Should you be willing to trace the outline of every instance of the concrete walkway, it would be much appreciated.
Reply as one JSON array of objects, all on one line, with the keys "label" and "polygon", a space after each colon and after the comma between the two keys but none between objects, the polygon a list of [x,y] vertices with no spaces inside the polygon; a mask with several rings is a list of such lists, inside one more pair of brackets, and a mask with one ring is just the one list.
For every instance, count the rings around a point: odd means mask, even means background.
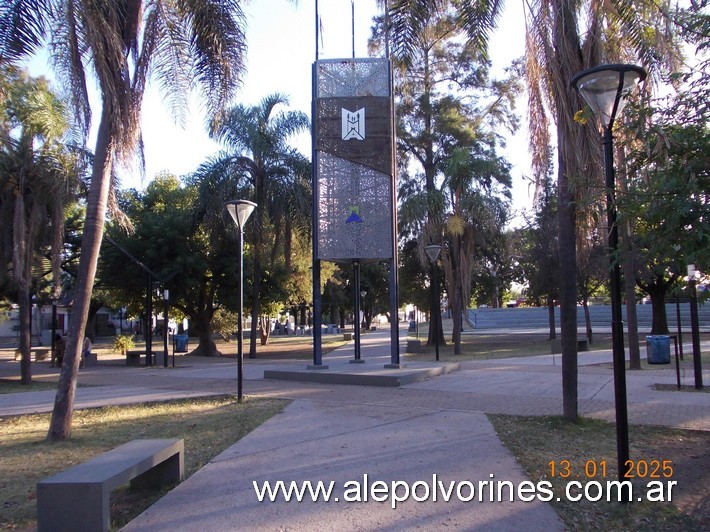
[{"label": "concrete walkway", "polygon": [[[263,379],[264,371],[305,371],[306,361],[245,361],[245,395],[293,399],[293,403],[198,471],[129,524],[125,530],[361,530],[439,529],[445,527],[470,530],[563,530],[563,526],[549,504],[542,502],[478,502],[479,482],[495,480],[519,483],[527,477],[498,437],[484,414],[558,415],[562,413],[560,356],[545,355],[526,358],[461,362],[459,370],[398,387],[353,385]],[[77,389],[76,408],[236,392],[236,361],[180,358],[176,368],[133,368],[107,364],[81,370],[80,383],[91,385]],[[629,423],[710,430],[710,394],[658,390],[654,384],[676,384],[674,364],[651,370],[627,372]],[[609,351],[579,353],[579,408],[581,415],[614,421],[614,388],[611,368]],[[351,364],[352,342],[323,358],[332,372],[382,372],[389,359],[388,331],[379,331],[363,336],[362,364]],[[258,501],[253,482],[261,489],[264,481],[334,482],[330,502]],[[0,416],[45,411],[52,409],[54,391],[0,395]],[[393,482],[407,482],[426,503],[410,499],[392,508],[392,497],[378,503],[367,490],[368,501],[353,501],[356,481],[362,490],[378,481],[391,490]],[[462,502],[454,493],[449,502],[444,502],[446,491],[453,484],[463,498],[469,496],[468,486],[475,486],[474,501]],[[34,364],[36,380],[56,378],[56,371],[43,364]],[[0,374],[18,375],[18,363],[0,359]],[[684,385],[693,385],[692,369],[681,376]],[[703,382],[710,383],[710,373],[706,369]],[[412,371],[416,366],[407,368],[386,371]],[[397,483],[399,496],[406,487]]]}]

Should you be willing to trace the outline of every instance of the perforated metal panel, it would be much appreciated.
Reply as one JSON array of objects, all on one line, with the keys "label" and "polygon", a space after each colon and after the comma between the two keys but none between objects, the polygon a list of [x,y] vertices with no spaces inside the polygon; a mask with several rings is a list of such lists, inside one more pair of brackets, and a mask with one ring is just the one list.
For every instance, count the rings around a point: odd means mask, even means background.
[{"label": "perforated metal panel", "polygon": [[343,59],[321,60],[316,62],[317,73],[316,88],[316,98],[333,97],[371,96],[390,97],[390,69],[388,60],[379,58],[361,58],[359,59]]},{"label": "perforated metal panel", "polygon": [[357,259],[388,259],[393,257],[393,212],[392,199],[394,167],[393,155],[392,106],[389,61],[385,59],[367,59],[328,60],[316,62],[316,95],[314,123],[316,139],[315,165],[318,244],[318,260],[342,261]]}]

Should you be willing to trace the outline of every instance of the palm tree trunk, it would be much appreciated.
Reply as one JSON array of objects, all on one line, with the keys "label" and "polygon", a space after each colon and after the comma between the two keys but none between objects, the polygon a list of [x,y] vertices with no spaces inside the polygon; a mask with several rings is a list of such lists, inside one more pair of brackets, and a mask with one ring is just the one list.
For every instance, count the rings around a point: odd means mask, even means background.
[{"label": "palm tree trunk", "polygon": [[553,97],[556,102],[558,157],[558,196],[560,279],[560,312],[562,359],[563,415],[568,421],[576,421],[578,417],[577,303],[576,206],[573,187],[570,178],[581,171],[578,151],[580,130],[572,118],[577,99],[569,83],[569,79],[582,68],[582,56],[579,36],[577,32],[576,3],[570,0],[553,0],[550,6],[553,12],[553,56],[555,67],[553,82]]},{"label": "palm tree trunk", "polygon": [[576,256],[575,211],[573,199],[565,169],[563,158],[559,156],[559,252],[560,274],[560,314],[563,402],[563,416],[570,421],[576,421],[578,416],[578,409],[577,400],[578,394],[577,329]]},{"label": "palm tree trunk", "polygon": [[28,283],[23,282],[18,289],[18,305],[20,334],[19,337],[19,348],[21,356],[20,368],[21,384],[28,385],[32,383],[31,354],[31,321],[30,316],[31,310],[31,298]]},{"label": "palm tree trunk", "polygon": [[47,438],[49,442],[64,440],[70,437],[77,377],[81,355],[81,346],[87,321],[93,286],[101,244],[113,163],[111,146],[113,141],[110,125],[110,110],[104,107],[98,131],[91,184],[88,195],[86,213],[82,238],[82,249],[74,296],[74,300],[63,366],[56,395]]}]

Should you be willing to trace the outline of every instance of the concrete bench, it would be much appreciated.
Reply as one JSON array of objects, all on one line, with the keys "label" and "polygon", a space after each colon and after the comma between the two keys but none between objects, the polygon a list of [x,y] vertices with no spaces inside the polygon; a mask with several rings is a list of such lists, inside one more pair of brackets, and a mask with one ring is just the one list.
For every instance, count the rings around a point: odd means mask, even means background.
[{"label": "concrete bench", "polygon": [[110,493],[115,489],[130,482],[131,487],[146,488],[182,481],[184,465],[184,439],[145,439],[132,441],[37,483],[37,530],[57,532],[66,531],[110,531]]},{"label": "concrete bench", "polygon": [[84,358],[84,366],[87,367],[97,366],[98,362],[97,353],[88,353]]},{"label": "concrete bench", "polygon": [[343,333],[343,340],[346,341],[351,341],[353,338],[353,333],[351,332],[347,332]]},{"label": "concrete bench", "polygon": [[139,367],[141,364],[141,357],[144,353],[142,351],[134,350],[127,350],[126,353],[126,366],[134,366]]},{"label": "concrete bench", "polygon": [[422,352],[421,340],[417,339],[416,340],[410,339],[408,339],[407,342],[406,352],[409,353],[418,353]]}]

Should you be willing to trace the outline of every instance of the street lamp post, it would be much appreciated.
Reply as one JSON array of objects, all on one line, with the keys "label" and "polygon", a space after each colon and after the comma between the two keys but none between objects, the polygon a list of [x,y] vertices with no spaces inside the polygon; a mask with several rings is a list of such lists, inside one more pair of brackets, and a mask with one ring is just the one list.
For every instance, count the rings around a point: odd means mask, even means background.
[{"label": "street lamp post", "polygon": [[360,363],[364,362],[361,358],[361,342],[360,319],[360,260],[353,260],[353,274],[354,280],[353,287],[354,309],[353,329],[354,335],[354,358],[349,362],[354,363]]},{"label": "street lamp post", "polygon": [[238,320],[237,335],[238,357],[237,373],[238,383],[238,402],[241,403],[243,399],[243,291],[243,249],[244,245],[243,240],[245,223],[258,204],[247,200],[233,200],[226,203],[226,208],[237,226],[239,235],[239,265],[238,288]]},{"label": "street lamp post", "polygon": [[439,361],[439,332],[441,328],[441,322],[439,318],[440,292],[439,294],[438,273],[437,262],[442,248],[441,245],[431,245],[424,247],[432,266],[435,297],[435,304],[436,308],[431,308],[431,317],[430,322],[434,327],[434,341],[435,345],[436,361]]},{"label": "street lamp post", "polygon": [[620,266],[616,256],[618,248],[618,233],[613,156],[613,139],[612,130],[617,113],[625,106],[624,93],[646,78],[646,70],[634,65],[616,64],[598,66],[578,73],[571,80],[571,84],[579,93],[590,107],[600,118],[603,129],[603,140],[608,232],[608,242],[611,269],[610,278],[610,287],[612,318],[612,344],[615,399],[618,476],[624,481],[629,455],[628,426],[623,329],[621,309],[621,279]]},{"label": "street lamp post", "polygon": [[[360,323],[361,327],[363,323],[367,323],[365,321],[365,298],[367,294],[367,289],[363,289],[359,292],[362,298],[362,312],[363,316],[362,320]],[[358,318],[359,320],[359,315]]]},{"label": "street lamp post", "polygon": [[164,288],[164,319],[163,323],[164,345],[164,349],[163,366],[168,368],[168,353],[169,331],[169,290]]}]

